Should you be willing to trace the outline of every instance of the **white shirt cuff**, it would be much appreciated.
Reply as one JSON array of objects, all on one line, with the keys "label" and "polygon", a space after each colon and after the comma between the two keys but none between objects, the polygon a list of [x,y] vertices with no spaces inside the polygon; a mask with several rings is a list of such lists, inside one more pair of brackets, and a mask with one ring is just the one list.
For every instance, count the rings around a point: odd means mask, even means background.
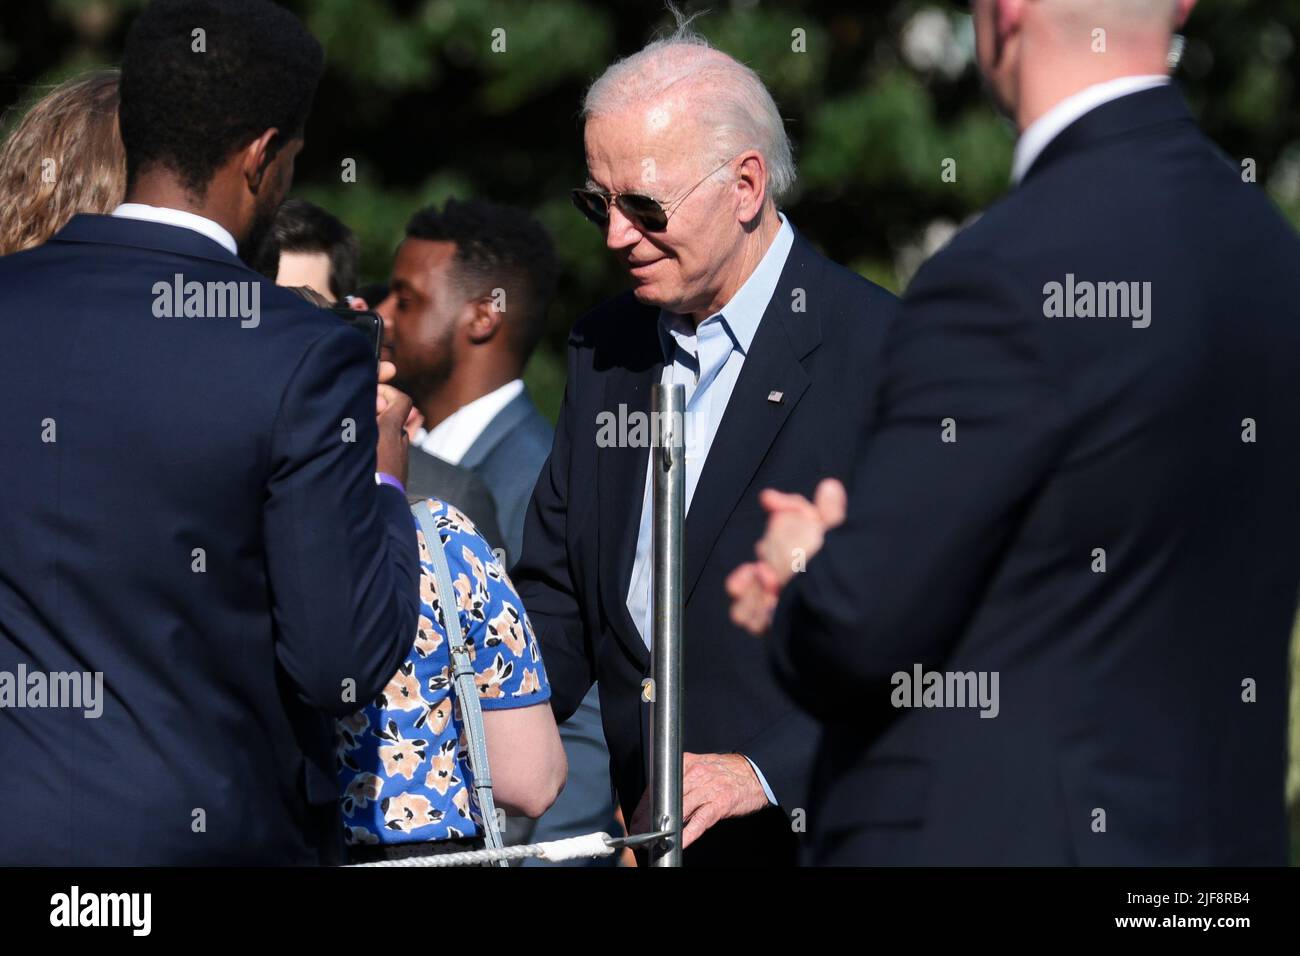
[{"label": "white shirt cuff", "polygon": [[769,802],[774,805],[778,803],[766,779],[761,771],[749,756],[742,755],[749,763],[762,787]]}]

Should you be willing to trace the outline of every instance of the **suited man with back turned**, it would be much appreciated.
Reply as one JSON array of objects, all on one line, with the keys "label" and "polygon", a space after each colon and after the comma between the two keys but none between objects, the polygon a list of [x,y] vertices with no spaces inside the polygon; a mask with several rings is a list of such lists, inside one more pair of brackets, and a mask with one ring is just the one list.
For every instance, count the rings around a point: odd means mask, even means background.
[{"label": "suited man with back turned", "polygon": [[[121,68],[121,126],[128,171],[127,201],[110,216],[77,216],[44,246],[0,260],[0,323],[25,329],[0,351],[0,485],[0,704],[0,762],[7,770],[0,792],[0,865],[112,865],[321,864],[341,861],[342,833],[330,716],[346,716],[383,688],[412,645],[418,614],[418,556],[414,523],[403,494],[408,400],[382,386],[376,427],[376,364],[362,336],[246,267],[236,252],[254,247],[289,187],[323,60],[321,48],[292,15],[267,0],[154,0],[131,27]],[[90,711],[67,695],[15,708],[13,674],[101,689]],[[195,24],[206,30],[206,53],[192,50]]]},{"label": "suited man with back turned", "polygon": [[553,449],[534,492],[525,529],[523,557],[512,573],[544,650],[557,718],[567,717],[596,682],[618,799],[634,833],[648,830],[649,703],[642,696],[650,668],[652,569],[648,429],[634,422],[649,413],[652,384],[683,383],[686,393],[684,613],[684,862],[688,865],[791,865],[795,859],[817,726],[772,678],[762,644],[730,623],[722,578],[752,553],[764,519],[755,499],[757,488],[780,481],[810,492],[821,473],[848,474],[856,438],[870,422],[880,342],[896,305],[891,294],[822,257],[778,210],[778,199],[795,178],[790,148],[777,107],[756,74],[685,28],[610,67],[589,90],[583,110],[588,183],[573,196],[632,279],[632,290],[596,308],[577,323],[569,338],[567,387]]},{"label": "suited man with back turned", "polygon": [[[1166,70],[1171,36],[1191,11],[1193,0],[976,0],[974,12],[980,64],[990,87],[1020,129],[1010,193],[921,268],[888,343],[879,428],[866,446],[848,493],[829,481],[813,501],[769,491],[762,499],[771,516],[758,563],[741,567],[729,581],[736,619],[759,631],[776,611],[768,640],[788,688],[816,711],[826,727],[810,819],[816,861],[829,864],[1282,865],[1287,851],[1283,798],[1287,644],[1300,574],[1300,412],[1293,389],[1300,372],[1300,241],[1259,189],[1202,134]],[[790,575],[788,555],[796,547],[813,556],[805,573]],[[1091,49],[1096,29],[1105,30],[1106,53]]]}]

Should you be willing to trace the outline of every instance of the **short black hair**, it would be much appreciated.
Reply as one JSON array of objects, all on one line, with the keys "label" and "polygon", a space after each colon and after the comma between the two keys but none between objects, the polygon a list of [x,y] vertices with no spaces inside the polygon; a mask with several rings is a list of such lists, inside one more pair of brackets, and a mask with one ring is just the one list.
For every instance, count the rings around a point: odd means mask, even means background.
[{"label": "short black hair", "polygon": [[545,228],[525,210],[483,200],[448,200],[441,211],[431,206],[415,214],[407,225],[406,234],[409,238],[455,243],[453,264],[460,289],[470,296],[488,295],[495,287],[507,290],[507,341],[522,364],[526,363],[545,332],[547,312],[557,289],[558,267],[553,241]]},{"label": "short black hair", "polygon": [[331,295],[336,302],[355,292],[358,280],[360,252],[358,238],[344,223],[323,208],[301,199],[289,199],[280,206],[265,239],[255,255],[254,268],[273,282],[277,276],[280,256],[282,252],[321,253],[328,255],[330,265],[329,281]]},{"label": "short black hair", "polygon": [[281,131],[273,150],[302,135],[324,64],[323,48],[293,14],[269,0],[154,0],[135,20],[127,37],[122,64],[120,120],[129,183],[148,168],[160,166],[177,174],[186,189],[203,196],[215,172],[230,156],[272,127]]}]

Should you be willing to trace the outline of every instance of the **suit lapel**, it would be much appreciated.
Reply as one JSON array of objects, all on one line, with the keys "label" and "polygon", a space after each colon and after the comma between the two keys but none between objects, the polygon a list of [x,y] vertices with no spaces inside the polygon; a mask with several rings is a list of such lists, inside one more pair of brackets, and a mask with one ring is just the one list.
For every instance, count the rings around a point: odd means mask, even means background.
[{"label": "suit lapel", "polygon": [[[693,497],[685,529],[684,599],[689,600],[716,541],[779,432],[811,382],[800,360],[820,344],[820,324],[816,316],[815,295],[822,282],[820,257],[797,231],[782,276],[763,316],[715,436]],[[610,623],[623,645],[643,667],[649,667],[650,655],[626,608],[626,598],[633,565],[650,449],[643,443],[638,447],[602,447],[598,454],[597,494],[599,513],[602,598]],[[657,329],[658,310],[642,307],[627,329],[628,341],[607,377],[602,410],[621,417],[620,410],[650,412],[651,386],[660,380],[664,362]],[[807,302],[808,311],[793,311],[795,301]],[[772,392],[781,392],[780,401],[768,400]],[[796,299],[795,289],[805,292]]]},{"label": "suit lapel", "polygon": [[525,389],[513,399],[491,420],[460,461],[462,468],[475,469],[508,434],[529,415],[531,401]]},{"label": "suit lapel", "polygon": [[800,360],[820,343],[820,327],[815,311],[793,312],[794,289],[803,289],[802,301],[808,302],[821,283],[819,257],[797,232],[780,280],[765,312],[719,425],[692,498],[685,531],[684,587],[688,601],[722,530],[751,483],[768,450],[811,381]]},{"label": "suit lapel", "polygon": [[[633,448],[623,441],[598,449],[596,490],[600,532],[599,549],[603,603],[612,626],[624,646],[643,667],[649,667],[649,652],[626,608],[626,597],[633,567],[650,449],[643,443]],[[651,386],[660,380],[664,362],[657,332],[658,309],[638,307],[638,315],[629,317],[628,341],[622,355],[606,377],[604,398],[599,411],[610,413],[621,422],[634,412],[651,412]],[[583,502],[571,502],[571,507],[584,507]]]}]

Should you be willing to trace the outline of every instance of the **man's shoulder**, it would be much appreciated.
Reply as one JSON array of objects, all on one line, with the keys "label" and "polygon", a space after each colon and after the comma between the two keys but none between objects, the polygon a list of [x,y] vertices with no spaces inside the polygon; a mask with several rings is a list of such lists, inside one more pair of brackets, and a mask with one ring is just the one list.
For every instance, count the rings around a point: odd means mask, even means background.
[{"label": "man's shoulder", "polygon": [[[926,262],[917,278],[933,279],[961,271],[977,271],[995,264],[1003,273],[1038,276],[1048,267],[1061,272],[1067,264],[1077,272],[1097,263],[1111,269],[1113,259],[1134,259],[1175,271],[1185,268],[1196,247],[1224,246],[1222,223],[1251,224],[1251,232],[1281,218],[1258,191],[1244,185],[1229,161],[1194,125],[1186,124],[1164,138],[1148,133],[1137,139],[1116,137],[1054,157],[1049,163],[1031,167],[1028,175],[957,232],[950,242]],[[1199,234],[1206,242],[1190,241]]]},{"label": "man's shoulder", "polygon": [[77,309],[89,298],[103,314],[136,315],[151,325],[161,317],[186,317],[216,308],[218,316],[230,314],[242,334],[224,335],[225,326],[215,322],[184,322],[185,334],[201,341],[203,348],[250,350],[257,354],[270,357],[275,367],[289,372],[297,363],[291,356],[303,354],[333,330],[337,341],[351,343],[351,339],[336,332],[347,327],[341,320],[260,275],[237,259],[191,255],[182,252],[92,241],[63,241],[57,236],[39,247],[0,258],[0,289],[15,309],[35,299],[46,313],[62,308]]},{"label": "man's shoulder", "polygon": [[[262,310],[284,315],[291,320],[310,323],[325,313],[289,290],[279,287],[235,257],[197,255],[181,249],[157,248],[88,239],[64,231],[39,246],[0,258],[0,281],[24,279],[45,271],[61,274],[81,289],[98,285],[106,292],[121,286],[122,273],[147,274],[151,280],[147,288],[155,298],[163,292],[163,285],[183,304],[195,291],[194,283],[200,284],[206,304],[209,284],[246,283],[250,291],[256,286],[257,303]],[[215,252],[220,248],[214,242],[211,247]],[[85,265],[85,275],[77,271]]]},{"label": "man's shoulder", "polygon": [[789,297],[790,309],[817,313],[823,334],[833,338],[846,335],[855,340],[865,336],[873,338],[883,331],[897,314],[900,299],[893,292],[825,255],[801,234],[797,233],[781,281],[774,295]]},{"label": "man's shoulder", "polygon": [[825,287],[835,296],[849,300],[859,307],[863,305],[887,309],[896,305],[898,298],[893,292],[846,266],[830,258],[815,246],[813,242],[801,233],[797,233],[786,264],[785,273],[796,270],[792,275],[782,275],[796,285],[801,276],[807,276],[808,281]]},{"label": "man's shoulder", "polygon": [[[913,299],[918,291],[936,283],[944,284],[950,281],[978,279],[982,282],[1004,279],[1012,282],[1014,274],[1031,267],[1041,259],[1054,260],[1071,248],[1086,249],[1095,243],[1095,237],[1081,234],[1077,217],[1066,208],[1073,201],[1070,193],[1053,177],[1041,176],[1038,180],[1011,189],[961,225],[945,244],[924,261],[908,285],[905,300]],[[1061,228],[1062,222],[1073,222],[1072,228],[1066,231]]]},{"label": "man's shoulder", "polygon": [[589,370],[600,376],[616,369],[637,371],[646,369],[663,360],[658,330],[659,307],[638,301],[632,291],[628,290],[596,306],[586,313],[574,324],[568,339],[571,361],[576,359],[577,371]]},{"label": "man's shoulder", "polygon": [[28,270],[40,268],[48,264],[50,260],[48,243],[24,250],[0,256],[0,276],[6,276],[12,274],[21,274]]},{"label": "man's shoulder", "polygon": [[537,449],[544,448],[543,457],[549,452],[554,432],[553,425],[541,414],[526,387],[505,405],[487,424],[463,459],[463,464],[477,470],[478,463],[491,461],[504,455],[515,461],[521,453],[527,457]]},{"label": "man's shoulder", "polygon": [[629,289],[595,306],[580,317],[572,328],[569,337],[569,345],[579,348],[599,348],[637,337],[629,334],[647,328],[654,332],[660,310],[656,307],[639,301],[633,291]]},{"label": "man's shoulder", "polygon": [[525,482],[530,489],[551,450],[554,437],[554,429],[526,393],[520,396],[526,404],[526,409],[509,433],[507,440],[499,444],[494,451],[499,451],[506,445],[509,449],[509,457],[513,464],[513,468],[519,472],[519,480]]},{"label": "man's shoulder", "polygon": [[[467,454],[464,464],[482,478],[496,499],[503,521],[510,522],[511,502],[531,492],[536,479],[552,449],[554,434],[554,426],[541,414],[526,391],[510,403],[488,427]],[[507,422],[502,417],[506,415],[511,416]]]},{"label": "man's shoulder", "polygon": [[518,423],[512,431],[512,437],[522,442],[534,445],[543,445],[548,452],[554,433],[554,429],[526,391],[515,401],[521,401],[527,408]]}]

